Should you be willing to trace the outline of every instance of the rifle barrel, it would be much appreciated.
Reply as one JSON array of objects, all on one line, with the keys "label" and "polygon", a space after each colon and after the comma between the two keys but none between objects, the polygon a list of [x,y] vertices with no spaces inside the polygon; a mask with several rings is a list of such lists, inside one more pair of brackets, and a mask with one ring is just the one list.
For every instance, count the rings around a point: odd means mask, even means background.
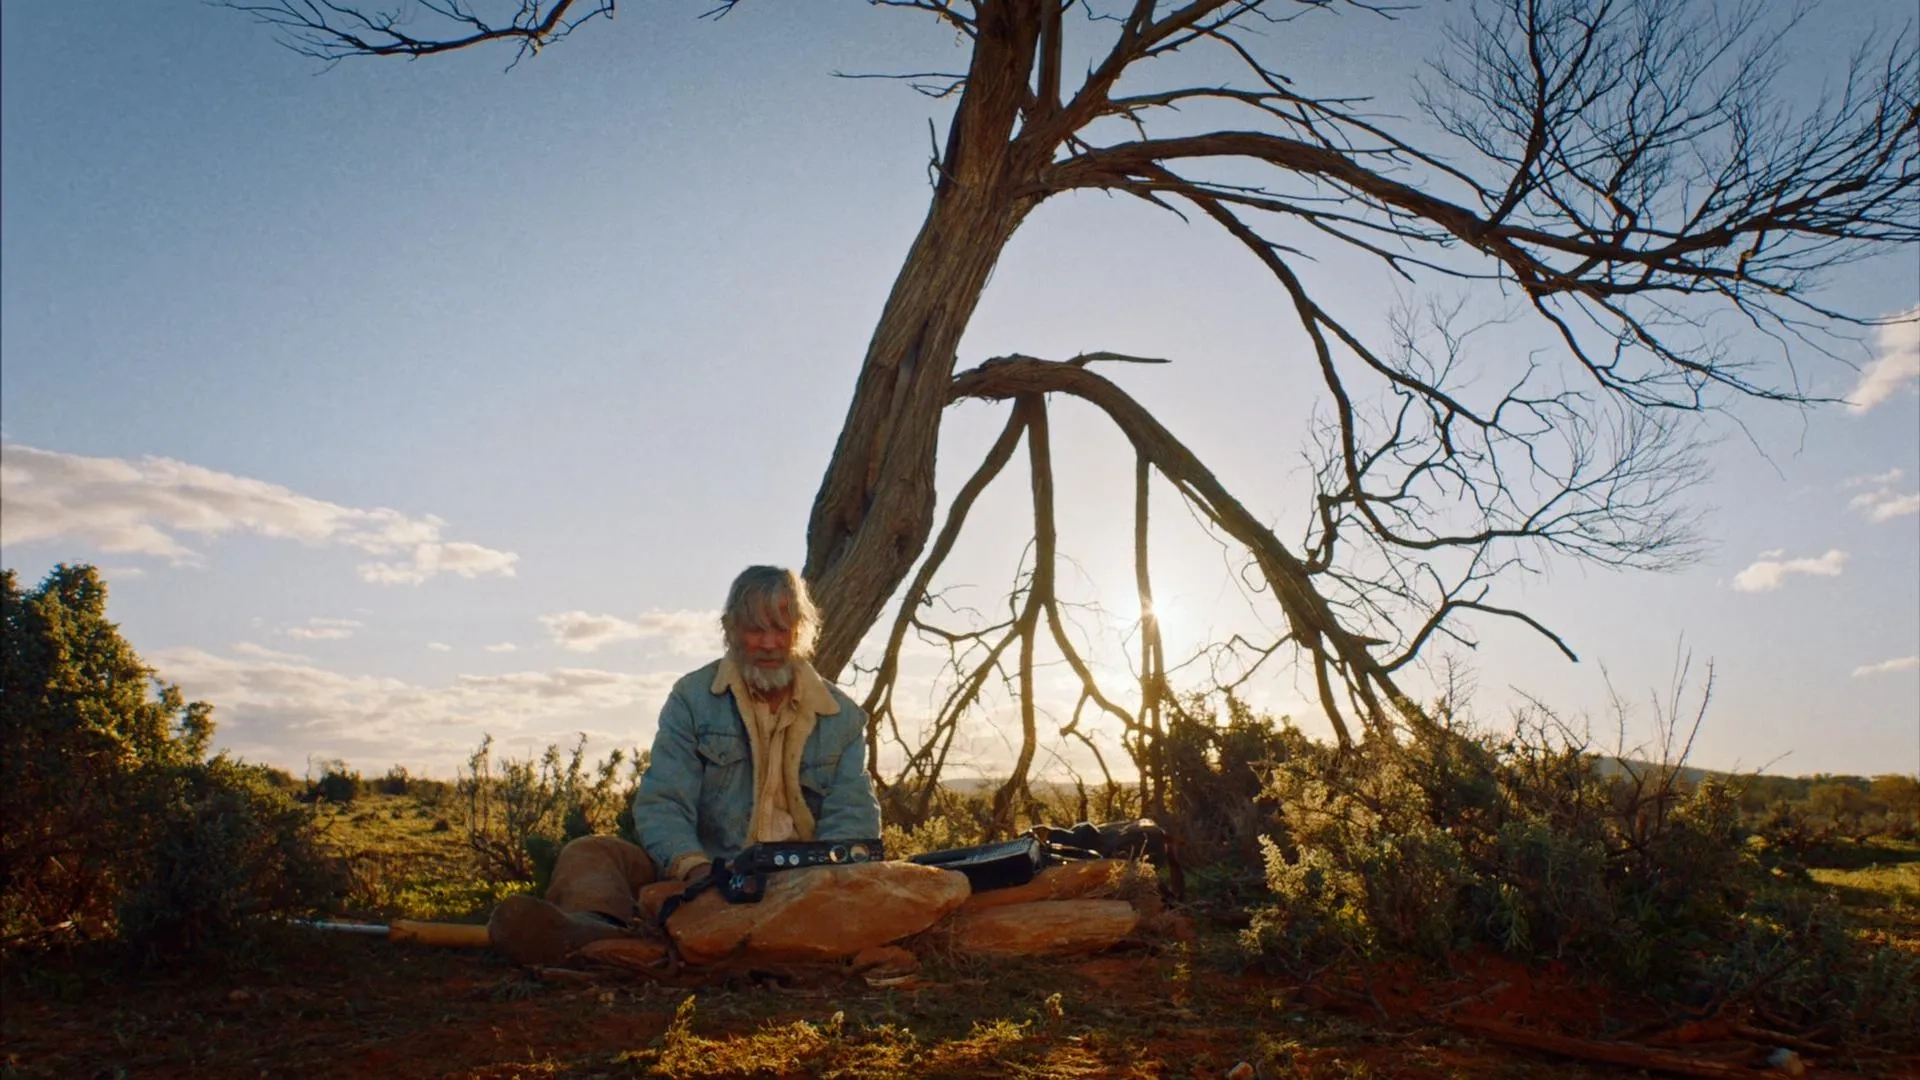
[{"label": "rifle barrel", "polygon": [[394,920],[390,925],[322,920],[295,920],[295,924],[314,930],[382,937],[395,942],[412,942],[443,947],[485,948],[490,945],[488,927],[481,925],[425,922],[409,920]]},{"label": "rifle barrel", "polygon": [[294,920],[295,924],[310,929],[332,932],[353,933],[386,937],[390,932],[388,925],[320,920]]}]

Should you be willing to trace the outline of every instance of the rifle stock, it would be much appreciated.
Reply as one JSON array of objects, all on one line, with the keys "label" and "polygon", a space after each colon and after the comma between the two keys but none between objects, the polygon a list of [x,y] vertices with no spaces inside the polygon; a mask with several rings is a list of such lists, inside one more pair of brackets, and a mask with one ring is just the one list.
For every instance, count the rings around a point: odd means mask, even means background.
[{"label": "rifle stock", "polygon": [[411,942],[432,946],[462,948],[485,948],[490,946],[488,927],[484,925],[442,923],[407,920],[395,920],[388,927],[388,940],[395,942]]}]

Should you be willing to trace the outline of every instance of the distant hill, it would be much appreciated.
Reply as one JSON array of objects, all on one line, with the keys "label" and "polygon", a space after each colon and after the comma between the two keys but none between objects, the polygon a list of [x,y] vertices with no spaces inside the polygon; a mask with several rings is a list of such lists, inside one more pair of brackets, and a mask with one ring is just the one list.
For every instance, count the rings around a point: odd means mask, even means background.
[{"label": "distant hill", "polygon": [[[1597,768],[1601,775],[1610,777],[1629,774],[1648,775],[1656,772],[1661,768],[1658,763],[1637,759],[1621,758],[1610,755],[1596,755]],[[1685,784],[1696,785],[1708,779],[1731,780],[1749,775],[1723,772],[1688,766],[1682,766],[1677,772]]]}]

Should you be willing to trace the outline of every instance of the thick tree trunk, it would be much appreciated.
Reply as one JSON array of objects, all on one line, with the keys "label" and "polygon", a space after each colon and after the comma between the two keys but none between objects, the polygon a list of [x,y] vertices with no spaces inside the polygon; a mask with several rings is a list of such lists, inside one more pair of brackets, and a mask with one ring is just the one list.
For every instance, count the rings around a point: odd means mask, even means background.
[{"label": "thick tree trunk", "polygon": [[837,676],[916,562],[932,530],[936,506],[934,475],[939,429],[960,342],[1000,253],[1038,197],[1030,176],[1048,161],[1031,159],[1012,135],[1029,99],[1038,23],[1035,0],[1003,0],[983,5],[968,83],[953,120],[929,213],[911,248],[871,339],[840,437],[812,508],[804,572],[821,607],[824,625],[813,664],[829,679]]}]

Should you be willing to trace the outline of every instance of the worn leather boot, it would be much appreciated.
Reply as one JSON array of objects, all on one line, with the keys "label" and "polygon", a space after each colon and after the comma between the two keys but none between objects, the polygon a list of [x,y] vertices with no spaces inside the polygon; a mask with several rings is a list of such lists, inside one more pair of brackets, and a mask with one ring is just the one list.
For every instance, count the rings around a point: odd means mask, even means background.
[{"label": "worn leather boot", "polygon": [[523,894],[510,897],[495,908],[488,923],[489,940],[493,949],[515,964],[529,966],[557,964],[592,941],[628,936],[627,929],[591,912],[568,912],[553,904],[531,895]]}]

